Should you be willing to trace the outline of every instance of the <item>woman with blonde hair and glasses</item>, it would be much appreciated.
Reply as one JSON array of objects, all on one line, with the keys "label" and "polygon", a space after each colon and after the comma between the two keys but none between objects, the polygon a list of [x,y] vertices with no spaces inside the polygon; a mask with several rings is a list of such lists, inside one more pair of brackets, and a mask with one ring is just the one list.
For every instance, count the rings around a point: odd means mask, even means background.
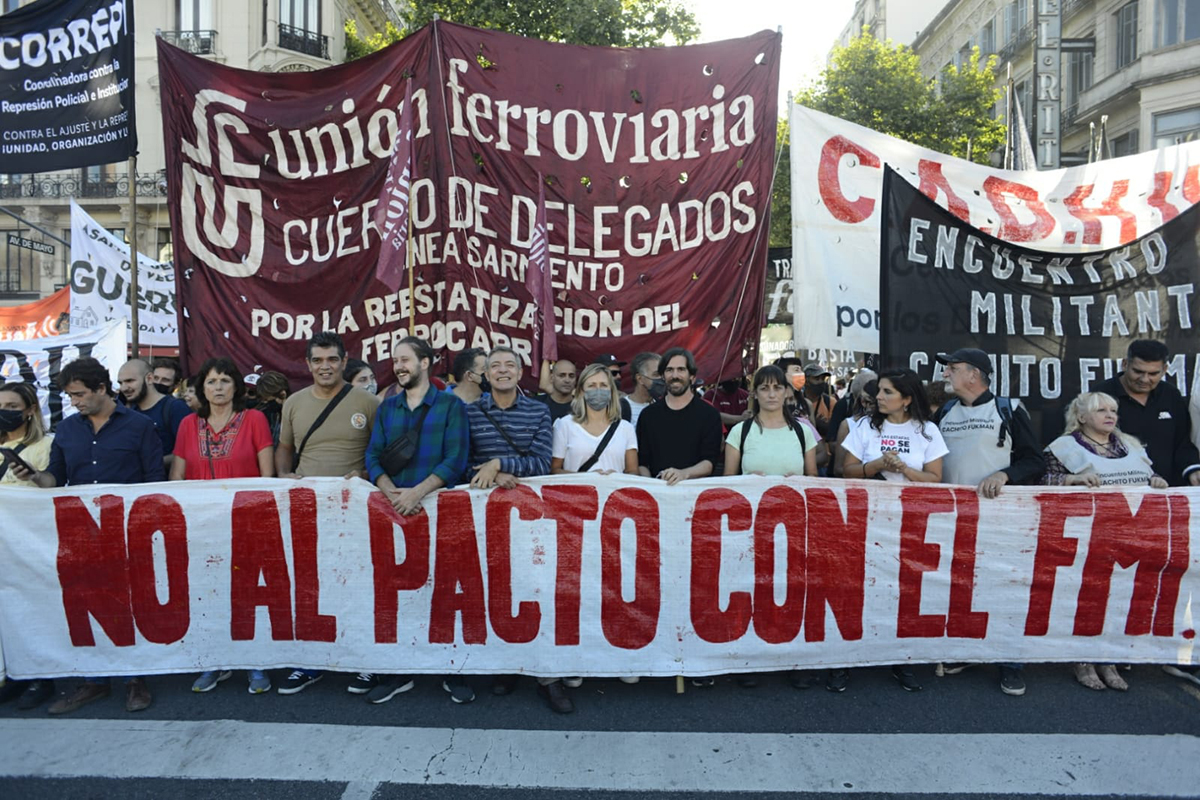
[{"label": "woman with blonde hair and glasses", "polygon": [[[1070,403],[1066,412],[1064,434],[1049,444],[1044,452],[1046,468],[1043,478],[1044,485],[1097,487],[1104,486],[1149,486],[1158,489],[1168,488],[1168,481],[1155,473],[1145,447],[1138,439],[1117,429],[1118,403],[1111,395],[1098,392],[1082,393]],[[1112,664],[1076,663],[1073,668],[1076,679],[1081,685],[1094,690],[1110,688],[1125,692],[1129,686]]]}]

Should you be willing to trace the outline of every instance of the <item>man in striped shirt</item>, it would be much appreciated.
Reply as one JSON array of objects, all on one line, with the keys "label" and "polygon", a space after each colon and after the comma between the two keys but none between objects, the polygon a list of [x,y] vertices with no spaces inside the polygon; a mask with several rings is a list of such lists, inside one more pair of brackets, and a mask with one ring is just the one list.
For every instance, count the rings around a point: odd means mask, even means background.
[{"label": "man in striped shirt", "polygon": [[[492,349],[487,356],[487,375],[492,391],[467,407],[470,430],[469,482],[473,488],[489,489],[495,487],[514,488],[520,478],[549,474],[552,445],[551,417],[547,405],[518,393],[518,385],[522,375],[521,361],[510,347],[499,346]],[[553,710],[560,713],[569,713],[575,709],[560,678],[538,678],[539,691]],[[493,693],[499,695],[511,694],[517,682],[517,675],[501,675],[494,678]]]}]

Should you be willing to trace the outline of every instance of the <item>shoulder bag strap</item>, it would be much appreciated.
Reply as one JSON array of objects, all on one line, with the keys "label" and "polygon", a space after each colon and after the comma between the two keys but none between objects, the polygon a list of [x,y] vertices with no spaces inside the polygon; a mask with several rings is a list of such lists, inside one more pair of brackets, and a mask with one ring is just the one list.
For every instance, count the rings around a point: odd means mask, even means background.
[{"label": "shoulder bag strap", "polygon": [[490,423],[501,435],[512,448],[522,457],[527,457],[529,452],[529,448],[523,449],[519,447],[508,433],[507,433],[481,404],[477,407],[484,415]]},{"label": "shoulder bag strap", "polygon": [[349,393],[354,388],[348,383],[343,386],[341,390],[326,406],[321,412],[308,430],[296,451],[293,458],[293,470],[294,472],[299,463],[301,455],[308,440],[318,428],[322,425],[337,406]]},{"label": "shoulder bag strap", "polygon": [[600,457],[613,437],[622,420],[619,419],[610,425],[598,446],[589,459],[583,463],[577,471],[581,473],[589,471],[593,467]]}]

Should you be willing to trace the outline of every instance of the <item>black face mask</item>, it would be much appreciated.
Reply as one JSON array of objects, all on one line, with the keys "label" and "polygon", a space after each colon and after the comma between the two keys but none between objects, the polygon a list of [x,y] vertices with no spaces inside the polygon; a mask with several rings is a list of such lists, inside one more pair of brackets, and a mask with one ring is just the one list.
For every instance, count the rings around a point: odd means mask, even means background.
[{"label": "black face mask", "polygon": [[728,380],[720,383],[719,387],[722,393],[727,394],[733,394],[738,388],[738,380]]},{"label": "black face mask", "polygon": [[255,396],[246,395],[244,398],[244,407],[247,409],[259,409],[259,399]]},{"label": "black face mask", "polygon": [[490,382],[486,376],[481,376],[480,384],[480,388],[482,392],[486,393],[490,393],[491,389],[491,385]]},{"label": "black face mask", "polygon": [[25,416],[23,411],[15,409],[2,409],[0,412],[0,432],[7,433],[14,431],[21,427],[25,422]]},{"label": "black face mask", "polygon": [[648,391],[652,398],[656,400],[665,396],[667,388],[665,379],[661,378],[657,378],[652,380]]},{"label": "black face mask", "polygon": [[269,417],[281,413],[282,403],[272,400],[260,404],[258,408],[263,414]]}]

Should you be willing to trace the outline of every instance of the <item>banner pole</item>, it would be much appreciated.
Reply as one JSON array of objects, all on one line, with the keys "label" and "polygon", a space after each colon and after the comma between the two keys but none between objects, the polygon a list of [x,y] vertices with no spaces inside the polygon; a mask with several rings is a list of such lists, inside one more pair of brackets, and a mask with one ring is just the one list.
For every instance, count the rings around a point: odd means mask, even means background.
[{"label": "banner pole", "polygon": [[408,299],[409,315],[408,330],[410,336],[415,336],[415,313],[414,280],[414,269],[412,240],[413,236],[412,189],[413,179],[410,175],[408,191],[407,238],[405,250],[406,254],[406,267],[408,274],[408,287],[409,295]]},{"label": "banner pole", "polygon": [[139,324],[138,305],[139,291],[138,282],[139,266],[138,261],[136,205],[136,155],[131,155],[128,162],[129,182],[129,225],[130,269],[131,273],[129,299],[131,315],[130,319],[131,329],[131,336],[130,340],[132,357],[136,358],[140,356],[139,345]]}]

